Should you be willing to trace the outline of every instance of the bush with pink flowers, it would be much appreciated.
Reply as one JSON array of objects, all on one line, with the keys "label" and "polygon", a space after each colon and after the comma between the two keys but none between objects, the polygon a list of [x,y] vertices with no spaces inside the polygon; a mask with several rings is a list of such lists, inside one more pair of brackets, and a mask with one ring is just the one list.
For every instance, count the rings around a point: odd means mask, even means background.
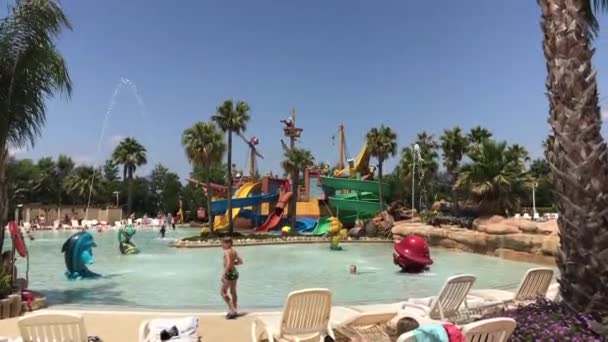
[{"label": "bush with pink flowers", "polygon": [[512,309],[507,309],[487,315],[482,318],[505,317],[509,317],[516,320],[517,326],[511,339],[513,341],[578,341],[583,342],[604,341],[608,341],[608,338],[597,335],[591,328],[592,317],[588,314],[574,312],[563,303],[551,301],[544,299],[540,299],[535,302],[530,304]]}]

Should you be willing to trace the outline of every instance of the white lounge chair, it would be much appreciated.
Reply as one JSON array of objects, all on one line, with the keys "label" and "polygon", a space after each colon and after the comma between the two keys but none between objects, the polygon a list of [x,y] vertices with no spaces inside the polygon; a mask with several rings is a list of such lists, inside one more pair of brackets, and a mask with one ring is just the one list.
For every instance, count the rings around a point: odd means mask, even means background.
[{"label": "white lounge chair", "polygon": [[17,322],[21,336],[21,342],[87,342],[88,337],[86,331],[83,318],[81,315],[69,313],[41,313],[29,315],[21,318]]},{"label": "white lounge chair", "polygon": [[73,220],[75,219],[71,220],[71,224],[72,228],[79,228],[79,225],[78,220]]},{"label": "white lounge chair", "polygon": [[474,297],[479,297],[483,299],[485,303],[481,306],[503,305],[518,304],[532,301],[540,297],[545,297],[553,280],[554,271],[549,268],[532,268],[527,271],[516,291],[514,292],[496,289],[474,290],[470,291],[470,295]]},{"label": "white lounge chair", "polygon": [[[464,337],[465,341],[470,342],[484,341],[499,342],[507,342],[511,336],[516,327],[516,321],[510,318],[505,318],[501,317],[497,318],[488,319],[464,325],[461,330]],[[411,331],[400,336],[397,340],[397,342],[417,342],[414,331]]]},{"label": "white lounge chair", "polygon": [[179,330],[179,338],[174,337],[170,340],[174,341],[187,342],[199,342],[199,337],[198,333],[199,325],[199,321],[197,317],[183,317],[179,318],[169,318],[146,320],[140,324],[139,333],[139,342],[161,342],[160,334],[163,330],[167,330],[174,326]]},{"label": "white lounge chair", "polygon": [[[449,321],[458,323],[469,319],[470,312],[467,301],[467,296],[476,279],[474,275],[459,275],[448,278],[438,295],[434,297],[420,298],[413,298],[404,303],[402,307],[403,313],[407,314],[408,309],[414,308],[423,311],[426,316],[434,320]],[[464,309],[460,308],[464,305]]]},{"label": "white lounge chair", "polygon": [[261,315],[256,318],[252,325],[252,340],[255,342],[266,339],[270,342],[277,341],[322,341],[326,335],[335,338],[330,324],[331,302],[331,292],[327,289],[320,289],[316,288],[291,292],[288,296],[283,312],[279,315]]},{"label": "white lounge chair", "polygon": [[388,312],[368,312],[355,315],[341,323],[334,325],[334,329],[344,335],[351,338],[356,337],[364,338],[365,341],[384,342],[391,342],[389,335],[385,332],[387,324],[399,314],[395,311],[390,311]]}]

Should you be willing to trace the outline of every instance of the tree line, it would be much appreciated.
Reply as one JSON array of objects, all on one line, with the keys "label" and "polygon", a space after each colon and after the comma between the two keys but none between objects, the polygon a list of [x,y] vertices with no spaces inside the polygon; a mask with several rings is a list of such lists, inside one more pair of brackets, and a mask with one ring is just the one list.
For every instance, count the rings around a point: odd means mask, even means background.
[{"label": "tree line", "polygon": [[[458,205],[474,207],[481,213],[509,215],[519,211],[523,206],[532,207],[532,187],[535,187],[536,207],[554,207],[554,189],[550,166],[545,157],[532,160],[528,152],[523,146],[494,139],[493,135],[488,129],[478,126],[465,133],[459,126],[444,130],[438,138],[425,131],[419,132],[411,145],[401,148],[398,164],[386,180],[393,186],[395,199],[403,200],[411,206],[412,190],[414,191],[414,206],[420,210],[429,209],[435,201],[446,200]],[[367,141],[372,153],[379,160],[379,165],[388,157],[397,155],[396,136],[388,127],[370,130]],[[373,141],[384,139],[387,153],[378,153],[378,149],[383,145]],[[378,132],[384,132],[383,138],[378,136]]]}]

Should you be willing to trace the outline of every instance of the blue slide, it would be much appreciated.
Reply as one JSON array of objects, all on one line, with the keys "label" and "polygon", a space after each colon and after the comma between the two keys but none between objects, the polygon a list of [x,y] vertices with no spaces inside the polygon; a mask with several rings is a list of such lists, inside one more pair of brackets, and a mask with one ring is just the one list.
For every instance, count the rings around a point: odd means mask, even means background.
[{"label": "blue slide", "polygon": [[[278,194],[269,194],[257,195],[248,197],[240,198],[232,198],[232,204],[233,208],[238,208],[254,206],[258,205],[262,203],[277,201],[278,199]],[[213,201],[211,205],[211,210],[214,215],[218,214],[222,214],[226,212],[228,208],[226,199],[221,199],[223,200]]]}]

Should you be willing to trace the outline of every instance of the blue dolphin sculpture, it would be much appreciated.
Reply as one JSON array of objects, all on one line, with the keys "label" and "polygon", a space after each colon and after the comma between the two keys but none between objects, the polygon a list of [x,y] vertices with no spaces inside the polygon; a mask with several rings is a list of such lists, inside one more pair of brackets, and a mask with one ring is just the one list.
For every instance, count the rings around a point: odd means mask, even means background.
[{"label": "blue dolphin sculpture", "polygon": [[97,246],[94,241],[92,235],[88,232],[79,232],[74,234],[66,240],[62,247],[62,252],[64,253],[64,257],[67,270],[65,274],[68,279],[72,280],[86,278],[95,278],[100,277],[100,275],[89,270],[86,266],[94,263],[92,248]]}]

